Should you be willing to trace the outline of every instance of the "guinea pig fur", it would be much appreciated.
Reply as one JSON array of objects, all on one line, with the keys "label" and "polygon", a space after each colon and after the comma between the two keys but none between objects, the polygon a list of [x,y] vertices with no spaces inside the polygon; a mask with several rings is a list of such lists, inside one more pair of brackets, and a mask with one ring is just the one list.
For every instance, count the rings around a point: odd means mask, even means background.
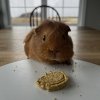
[{"label": "guinea pig fur", "polygon": [[74,53],[73,50],[73,43],[71,38],[68,34],[69,31],[71,31],[68,25],[65,24],[61,22],[47,20],[45,21],[39,26],[38,27],[31,30],[26,37],[24,41],[25,42],[24,49],[26,54],[29,59],[32,59],[48,63],[62,63],[67,62],[71,63],[70,62]]}]

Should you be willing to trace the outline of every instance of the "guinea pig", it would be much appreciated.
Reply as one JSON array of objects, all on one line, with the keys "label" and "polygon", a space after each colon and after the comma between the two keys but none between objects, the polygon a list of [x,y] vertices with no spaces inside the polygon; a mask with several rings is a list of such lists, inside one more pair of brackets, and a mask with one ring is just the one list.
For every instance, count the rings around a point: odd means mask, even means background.
[{"label": "guinea pig", "polygon": [[71,60],[74,53],[73,50],[73,43],[71,38],[68,34],[69,31],[71,31],[70,27],[67,25],[61,22],[47,20],[45,21],[39,26],[38,27],[31,30],[26,37],[24,41],[25,42],[24,49],[26,54],[29,59],[32,59],[48,63],[63,63],[65,62],[70,63]]}]

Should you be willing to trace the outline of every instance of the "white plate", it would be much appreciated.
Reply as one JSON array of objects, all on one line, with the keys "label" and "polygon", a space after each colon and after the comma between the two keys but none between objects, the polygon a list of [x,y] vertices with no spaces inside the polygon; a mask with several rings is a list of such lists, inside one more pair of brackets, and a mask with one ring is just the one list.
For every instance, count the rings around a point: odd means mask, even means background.
[{"label": "white plate", "polygon": [[[58,100],[100,100],[100,66],[90,63],[82,61],[76,60],[74,61],[73,65],[70,66],[66,65],[53,65],[53,66],[36,62],[37,61],[27,60],[24,60],[16,62],[0,67],[0,100],[55,100],[55,98]],[[35,85],[36,80],[42,75],[46,72],[54,70],[52,71],[59,70],[66,72],[64,73],[68,73],[71,79],[71,87],[63,89],[63,90],[53,92],[49,92],[45,90],[43,90],[39,88]]]}]

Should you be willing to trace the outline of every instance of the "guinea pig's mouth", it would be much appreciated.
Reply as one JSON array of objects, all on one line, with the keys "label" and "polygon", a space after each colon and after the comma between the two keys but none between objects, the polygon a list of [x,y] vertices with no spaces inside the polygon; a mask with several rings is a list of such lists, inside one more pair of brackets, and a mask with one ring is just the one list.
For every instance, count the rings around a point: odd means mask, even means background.
[{"label": "guinea pig's mouth", "polygon": [[[46,61],[50,62],[48,61],[53,62],[66,62],[68,59],[65,55],[63,56],[62,57],[56,54],[54,55],[55,54],[51,55],[52,54],[49,55],[48,53],[47,55],[39,56],[45,61]],[[43,53],[42,52],[42,54],[43,54]]]},{"label": "guinea pig's mouth", "polygon": [[67,60],[63,59],[58,59],[56,58],[52,59],[54,58],[49,59],[51,58],[47,59],[51,61],[61,62],[65,62]]}]

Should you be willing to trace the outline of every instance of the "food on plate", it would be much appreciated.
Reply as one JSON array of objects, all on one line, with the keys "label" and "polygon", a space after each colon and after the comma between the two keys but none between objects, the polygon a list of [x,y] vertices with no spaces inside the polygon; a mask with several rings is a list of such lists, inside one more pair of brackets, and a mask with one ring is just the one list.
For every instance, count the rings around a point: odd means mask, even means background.
[{"label": "food on plate", "polygon": [[43,76],[38,79],[37,84],[40,88],[45,89],[43,90],[54,91],[59,90],[65,87],[65,85],[66,87],[69,82],[69,78],[68,75],[61,71],[55,71],[53,72],[49,72],[47,73]]}]

